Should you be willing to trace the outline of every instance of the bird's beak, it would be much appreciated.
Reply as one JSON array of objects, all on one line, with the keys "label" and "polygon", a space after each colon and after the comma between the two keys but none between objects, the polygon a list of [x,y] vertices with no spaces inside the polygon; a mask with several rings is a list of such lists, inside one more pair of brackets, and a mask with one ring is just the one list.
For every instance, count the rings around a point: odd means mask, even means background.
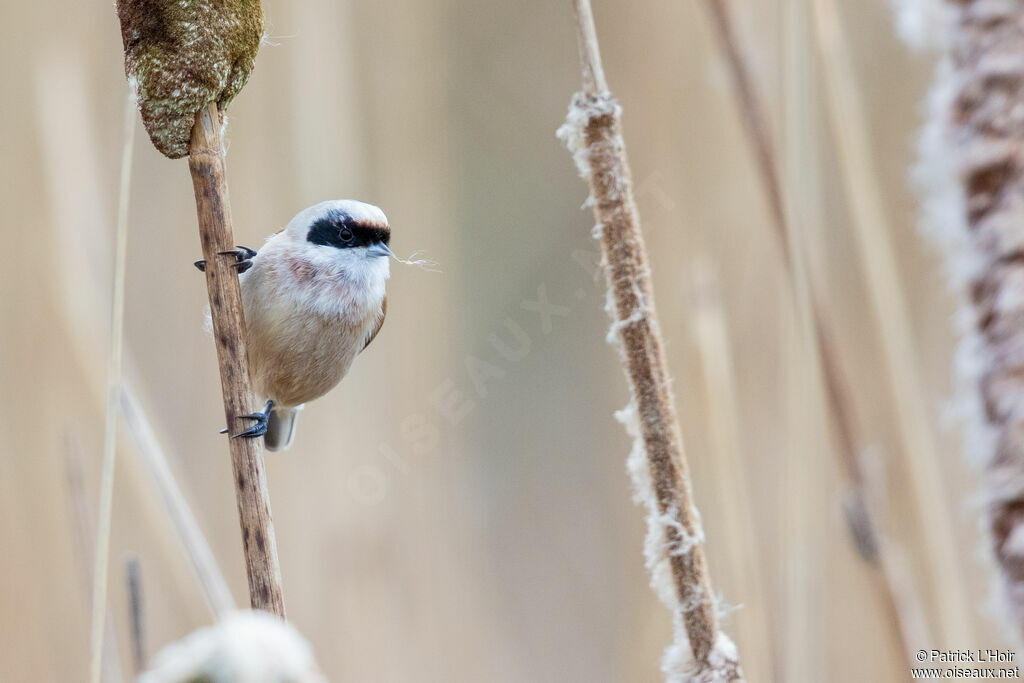
[{"label": "bird's beak", "polygon": [[376,242],[368,247],[366,253],[367,257],[385,257],[394,256],[388,245],[382,242]]}]

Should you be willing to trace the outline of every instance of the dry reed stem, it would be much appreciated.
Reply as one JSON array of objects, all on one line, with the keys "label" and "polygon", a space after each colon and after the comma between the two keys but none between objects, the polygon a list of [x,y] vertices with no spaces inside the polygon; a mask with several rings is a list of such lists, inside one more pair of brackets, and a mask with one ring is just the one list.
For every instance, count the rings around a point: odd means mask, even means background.
[{"label": "dry reed stem", "polygon": [[782,22],[783,61],[782,66],[782,173],[786,224],[793,238],[785,243],[788,259],[794,266],[788,271],[792,285],[793,309],[779,311],[788,317],[780,320],[783,420],[785,446],[779,459],[779,554],[781,558],[780,623],[776,642],[780,661],[779,676],[786,681],[811,681],[823,678],[821,627],[816,620],[816,607],[822,595],[820,579],[824,567],[823,530],[819,512],[825,501],[820,491],[822,460],[818,452],[826,438],[821,412],[820,382],[814,362],[808,362],[813,353],[811,322],[804,313],[810,309],[811,293],[801,245],[806,235],[821,217],[817,148],[817,122],[814,112],[813,65],[807,56],[806,0],[784,2]]},{"label": "dry reed stem", "polygon": [[124,421],[135,444],[137,452],[157,488],[169,516],[185,549],[202,589],[208,605],[215,616],[220,618],[238,609],[235,601],[211,549],[202,532],[169,466],[166,456],[157,439],[153,429],[131,386],[126,383],[122,388],[121,405]]},{"label": "dry reed stem", "polygon": [[128,595],[133,668],[136,677],[146,669],[147,653],[144,619],[144,608],[140,562],[138,558],[133,556],[127,559],[125,563],[125,569],[126,587]]},{"label": "dry reed stem", "polygon": [[917,363],[917,353],[910,329],[903,285],[889,236],[891,229],[870,155],[870,140],[862,102],[852,67],[841,23],[833,0],[813,0],[818,49],[828,76],[824,79],[831,125],[854,222],[856,240],[868,287],[871,306],[881,335],[884,374],[888,377],[902,445],[901,454],[908,472],[906,491],[911,507],[917,511],[915,523],[923,542],[928,591],[936,608],[942,642],[972,643],[973,612],[968,597],[955,539],[954,508],[941,472],[938,448],[933,433]]},{"label": "dry reed stem", "polygon": [[127,243],[127,221],[135,125],[135,98],[130,92],[126,97],[124,119],[124,130],[117,220],[111,328],[111,345],[108,363],[103,455],[101,469],[101,482],[93,577],[91,635],[91,656],[90,679],[93,683],[100,683],[102,670],[104,627],[107,608],[108,567],[116,456],[118,401],[122,369],[125,281]]},{"label": "dry reed stem", "polygon": [[[908,632],[920,633],[915,624],[923,624],[923,611],[920,605],[900,594],[889,578],[896,570],[884,566],[891,554],[879,552],[881,532],[879,522],[885,502],[877,492],[871,492],[860,461],[864,450],[860,436],[864,432],[856,423],[849,386],[842,371],[834,334],[819,290],[811,281],[806,271],[798,278],[808,282],[808,309],[799,312],[810,320],[828,407],[844,473],[849,482],[847,517],[860,555],[880,572],[877,586],[903,642],[903,652],[912,652],[910,642],[928,643],[929,639],[907,641]],[[768,113],[756,86],[748,57],[737,39],[735,28],[725,0],[706,0],[705,4],[730,76],[739,112],[753,150],[759,177],[766,194],[790,289],[795,291],[797,276],[793,271],[802,261],[791,258],[791,252],[801,247],[789,229],[782,188]]]},{"label": "dry reed stem", "polygon": [[969,441],[970,455],[982,465],[989,538],[1000,576],[1001,604],[1016,631],[1017,642],[1024,642],[1024,410],[1024,276],[1024,90],[1024,7],[1019,2],[968,1],[948,4],[955,19],[945,62],[934,87],[931,120],[921,148],[932,173],[947,175],[948,183],[934,189],[958,198],[932,197],[946,215],[937,216],[953,233],[943,236],[954,245],[950,257],[963,280],[970,307],[971,329],[965,342],[964,372],[980,393],[977,440]]},{"label": "dry reed stem", "polygon": [[[227,187],[221,119],[216,103],[211,103],[197,115],[192,132],[189,166],[193,180],[208,292],[220,373],[225,412],[229,433],[236,434],[251,426],[238,416],[250,414],[254,408],[248,370],[245,323],[238,277],[233,258],[221,254],[235,249]],[[263,439],[231,438],[229,441],[252,607],[285,617],[280,571],[263,458]]]},{"label": "dry reed stem", "polygon": [[[608,287],[612,331],[619,341],[636,417],[631,421],[646,461],[642,479],[650,481],[650,490],[637,490],[650,506],[649,526],[659,550],[654,553],[666,561],[671,573],[663,596],[681,625],[679,640],[667,655],[664,667],[671,680],[738,681],[743,679],[734,645],[720,632],[702,544],[703,536],[694,503],[652,293],[648,260],[640,227],[621,130],[621,110],[607,89],[589,0],[574,0],[584,89],[573,98],[567,122],[560,132],[573,152],[582,175],[589,179]],[[693,666],[684,667],[686,646],[692,653]]]}]

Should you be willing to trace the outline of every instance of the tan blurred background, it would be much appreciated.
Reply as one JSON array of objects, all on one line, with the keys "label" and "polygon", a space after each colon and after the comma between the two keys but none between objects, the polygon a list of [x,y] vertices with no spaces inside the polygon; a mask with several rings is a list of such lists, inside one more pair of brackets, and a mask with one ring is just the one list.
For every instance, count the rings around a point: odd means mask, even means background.
[{"label": "tan blurred background", "polygon": [[[604,343],[603,285],[583,267],[594,250],[583,185],[554,135],[579,78],[570,2],[265,1],[271,44],[261,51],[254,76],[230,110],[229,179],[237,240],[254,248],[309,203],[352,196],[381,205],[392,222],[396,253],[423,250],[442,265],[440,274],[394,264],[387,324],[338,390],[307,407],[293,450],[266,458],[289,618],[311,641],[331,681],[656,681],[661,651],[671,638],[670,617],[649,590],[641,553],[644,514],[633,505],[623,462],[631,444],[611,414],[628,400],[615,351]],[[801,337],[765,200],[704,7],[700,2],[595,2],[608,80],[621,102],[661,315],[716,589],[734,610],[722,622],[737,640],[752,681],[907,681],[909,668],[878,573],[858,557],[843,516],[844,481],[821,404],[812,349]],[[98,490],[125,80],[117,21],[110,3],[1,2],[0,201],[3,210],[0,466],[0,682],[84,680],[87,668],[89,595],[76,545],[75,507],[68,494],[67,462],[81,462],[93,519]],[[954,527],[937,530],[955,545],[971,610],[959,623],[966,642],[943,642],[937,616],[948,598],[921,578],[928,571],[896,458],[901,427],[886,373],[821,82],[812,89],[807,148],[819,159],[805,198],[818,214],[805,233],[815,283],[829,307],[874,480],[885,488],[891,535],[933,635],[913,648],[1006,647],[994,610],[972,474],[961,457],[955,423],[944,419],[952,402],[955,298],[947,293],[938,254],[920,238],[907,175],[932,60],[910,55],[894,36],[886,2],[847,3],[842,16],[865,109],[873,163],[904,288],[923,397]],[[187,164],[160,157],[138,125],[132,182],[127,280],[126,378],[136,390],[238,601],[248,602],[212,345],[202,330],[205,284],[190,262],[200,254]],[[124,558],[137,553],[142,563],[149,645],[154,650],[213,619],[153,487],[126,434],[119,443],[109,598],[125,671],[129,670]],[[782,136],[786,61],[782,0],[731,4],[741,39]],[[561,308],[546,324],[531,303],[545,296]],[[808,46],[809,72],[832,77]],[[500,354],[493,337],[520,352]]]}]

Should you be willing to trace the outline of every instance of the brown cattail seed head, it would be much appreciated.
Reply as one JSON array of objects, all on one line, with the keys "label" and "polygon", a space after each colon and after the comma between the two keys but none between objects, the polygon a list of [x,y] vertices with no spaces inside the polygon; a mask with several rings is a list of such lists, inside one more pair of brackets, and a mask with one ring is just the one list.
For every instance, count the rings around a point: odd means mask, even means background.
[{"label": "brown cattail seed head", "polygon": [[239,93],[251,73],[262,36],[264,24],[263,13],[259,0],[117,0],[117,10],[120,21],[125,55],[126,74],[136,89],[142,119],[152,142],[160,152],[171,158],[181,158],[189,153],[190,135],[197,113],[210,102],[216,102],[221,110]]}]

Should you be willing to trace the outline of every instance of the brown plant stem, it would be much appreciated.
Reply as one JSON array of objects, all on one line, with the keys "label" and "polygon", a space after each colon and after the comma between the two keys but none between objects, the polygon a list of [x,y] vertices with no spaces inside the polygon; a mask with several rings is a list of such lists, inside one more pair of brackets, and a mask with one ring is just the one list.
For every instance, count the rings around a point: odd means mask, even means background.
[{"label": "brown plant stem", "polygon": [[[220,115],[216,103],[211,103],[197,115],[192,131],[189,166],[193,181],[203,255],[207,263],[205,271],[227,423],[230,435],[239,433],[249,426],[239,417],[253,412],[253,400],[248,373],[245,324],[237,272],[231,265],[235,259],[223,254],[235,249],[228,198]],[[229,441],[252,608],[270,612],[285,618],[280,572],[263,457],[263,440],[232,437]]]},{"label": "brown plant stem", "polygon": [[651,491],[640,494],[654,497],[651,524],[661,528],[661,553],[669,565],[676,615],[681,622],[694,662],[693,678],[715,675],[715,680],[743,680],[735,650],[723,657],[715,606],[702,543],[703,536],[696,511],[654,305],[648,261],[635,202],[621,126],[621,111],[609,93],[605,79],[589,0],[574,0],[584,89],[574,97],[564,133],[584,175],[589,178],[595,219],[598,225],[609,294],[609,312],[613,318],[613,329],[622,348],[624,365],[636,412],[636,423],[651,483]]},{"label": "brown plant stem", "polygon": [[795,269],[803,267],[803,260],[792,258],[793,250],[801,248],[789,228],[773,138],[767,110],[755,84],[749,60],[739,43],[726,0],[706,0],[705,4],[722,54],[727,66],[741,118],[753,151],[759,176],[766,195],[789,286],[795,290],[797,279],[808,282],[807,310],[801,313],[810,317],[812,334],[818,357],[828,410],[838,444],[838,452],[848,484],[847,520],[861,556],[881,573],[875,582],[901,637],[903,652],[911,652],[911,643],[928,643],[928,637],[918,626],[925,623],[921,606],[900,593],[892,576],[897,570],[891,566],[891,553],[882,551],[883,531],[879,528],[883,502],[880,492],[874,490],[864,472],[862,430],[856,423],[849,389],[838,354],[833,332],[819,289],[810,284],[807,273],[796,274]]}]

